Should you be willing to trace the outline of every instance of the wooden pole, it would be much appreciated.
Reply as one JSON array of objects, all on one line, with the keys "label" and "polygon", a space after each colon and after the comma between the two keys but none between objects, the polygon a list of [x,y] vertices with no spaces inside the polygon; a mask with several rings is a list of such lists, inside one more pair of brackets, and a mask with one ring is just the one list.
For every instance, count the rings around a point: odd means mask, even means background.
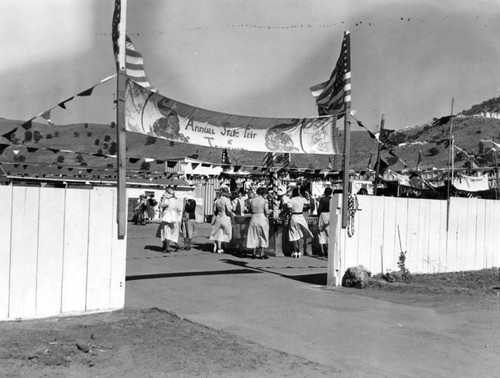
[{"label": "wooden pole", "polygon": [[126,195],[126,142],[125,119],[125,98],[126,76],[125,54],[126,32],[126,0],[121,0],[119,32],[118,44],[119,48],[118,52],[117,77],[116,123],[117,141],[117,220],[118,228],[117,233],[118,239],[124,239],[126,235],[127,210]]},{"label": "wooden pole", "polygon": [[[380,169],[381,149],[381,143],[378,143],[377,149],[377,153],[376,166],[375,165],[376,170],[375,174],[374,191],[374,195],[377,195],[378,179],[379,181]],[[384,129],[385,121],[385,115],[383,114],[382,113],[381,122],[379,133],[379,139]]]},{"label": "wooden pole", "polygon": [[454,98],[452,98],[451,107],[450,127],[449,138],[449,159],[448,163],[449,167],[449,172],[447,186],[447,210],[446,231],[450,230],[449,229],[449,225],[450,203],[450,195],[451,183],[453,175],[454,148],[453,131],[453,116]]},{"label": "wooden pole", "polygon": [[[499,175],[498,166],[497,155],[496,146],[494,147],[495,159],[495,169],[496,181],[496,185],[495,198],[498,199],[499,189]],[[494,138],[492,138],[492,141],[494,141]]]}]

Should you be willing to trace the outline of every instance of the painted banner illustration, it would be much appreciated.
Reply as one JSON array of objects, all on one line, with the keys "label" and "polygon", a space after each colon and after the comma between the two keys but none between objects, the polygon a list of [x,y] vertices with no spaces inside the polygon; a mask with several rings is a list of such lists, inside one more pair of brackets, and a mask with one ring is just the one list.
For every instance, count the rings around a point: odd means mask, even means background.
[{"label": "painted banner illustration", "polygon": [[223,149],[262,152],[319,154],[337,154],[337,143],[332,138],[334,120],[334,116],[329,116],[305,118],[267,118],[233,115],[206,110],[178,102],[146,89],[127,79],[125,106],[126,117],[125,126],[127,131],[144,134],[173,141]]}]

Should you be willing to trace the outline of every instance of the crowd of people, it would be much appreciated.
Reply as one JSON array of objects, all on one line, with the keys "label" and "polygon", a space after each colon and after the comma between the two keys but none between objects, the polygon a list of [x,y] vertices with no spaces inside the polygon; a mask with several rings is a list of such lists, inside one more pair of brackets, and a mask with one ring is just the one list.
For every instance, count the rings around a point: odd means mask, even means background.
[{"label": "crowd of people", "polygon": [[[284,234],[293,249],[291,256],[295,258],[312,255],[312,250],[307,250],[314,236],[308,224],[307,218],[313,214],[318,216],[318,236],[320,247],[319,256],[328,255],[329,227],[329,211],[330,201],[333,191],[331,187],[326,188],[323,196],[317,199],[313,198],[307,188],[296,186],[278,186],[275,191],[264,186],[247,189],[243,186],[231,192],[228,186],[222,186],[216,192],[216,197],[213,203],[212,227],[209,238],[213,243],[212,253],[222,253],[233,238],[233,228],[235,217],[250,216],[245,235],[238,235],[237,248],[241,255],[250,252],[253,259],[268,259],[266,251],[269,247],[270,231],[270,222],[282,224]],[[154,216],[154,208],[157,204],[160,222],[156,235],[162,241],[162,251],[166,253],[181,250],[191,250],[192,240],[197,234],[195,219],[196,200],[190,195],[183,199],[179,199],[171,188],[167,188],[158,202],[154,200],[154,195],[147,196],[141,195],[137,209],[144,215],[138,222],[151,220]],[[179,235],[183,235],[183,245],[179,241]]]}]

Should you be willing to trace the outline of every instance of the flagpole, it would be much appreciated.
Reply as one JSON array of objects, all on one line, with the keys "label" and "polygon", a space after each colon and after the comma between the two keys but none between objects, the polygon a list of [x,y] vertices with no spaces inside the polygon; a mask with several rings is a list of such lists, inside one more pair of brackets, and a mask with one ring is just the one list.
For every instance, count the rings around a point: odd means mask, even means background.
[{"label": "flagpole", "polygon": [[[373,194],[377,196],[377,190],[380,172],[380,168],[381,150],[381,143],[377,143],[377,156],[375,168],[376,168],[375,177],[374,187]],[[379,133],[379,138],[380,140],[384,129],[385,121],[385,115],[383,114],[382,113],[381,122]]]},{"label": "flagpole", "polygon": [[[498,168],[497,153],[496,146],[494,146],[495,160],[495,169],[496,181],[496,185],[495,198],[498,199],[499,187],[499,173]],[[494,141],[494,137],[492,137],[492,141]]]},{"label": "flagpole", "polygon": [[454,98],[452,98],[451,107],[450,127],[449,138],[449,149],[450,147],[448,166],[449,164],[449,171],[447,187],[447,214],[446,231],[450,230],[449,229],[450,202],[450,195],[451,183],[453,172],[454,151],[453,130],[453,116]]},{"label": "flagpole", "polygon": [[351,98],[351,81],[350,77],[351,73],[350,68],[350,38],[346,37],[350,34],[347,30],[344,34],[344,38],[347,39],[348,46],[345,47],[348,52],[348,60],[349,72],[345,74],[350,76],[345,76],[344,99],[345,116],[344,119],[344,155],[343,178],[342,214],[342,219],[341,228],[347,228],[348,214],[348,201],[350,185],[349,171],[350,169],[350,120]]},{"label": "flagpole", "polygon": [[126,34],[126,10],[127,0],[121,0],[118,44],[117,85],[116,114],[117,150],[117,216],[118,232],[117,230],[118,239],[124,239],[126,234],[126,210],[127,206],[126,199],[126,143],[125,120],[125,98],[126,76],[125,54]]}]

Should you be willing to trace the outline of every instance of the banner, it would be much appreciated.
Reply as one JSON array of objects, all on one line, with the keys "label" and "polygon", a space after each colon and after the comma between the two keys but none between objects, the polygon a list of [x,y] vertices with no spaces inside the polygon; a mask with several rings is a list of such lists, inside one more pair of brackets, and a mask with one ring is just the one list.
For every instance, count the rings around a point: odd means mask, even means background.
[{"label": "banner", "polygon": [[232,150],[266,152],[317,154],[339,154],[338,150],[333,147],[338,144],[333,139],[332,134],[333,116],[316,117],[295,119],[265,118],[242,116],[221,113],[198,108],[172,100],[161,95],[150,91],[127,79],[125,106],[126,119],[125,126],[127,131],[144,134],[173,141],[210,147]]}]

